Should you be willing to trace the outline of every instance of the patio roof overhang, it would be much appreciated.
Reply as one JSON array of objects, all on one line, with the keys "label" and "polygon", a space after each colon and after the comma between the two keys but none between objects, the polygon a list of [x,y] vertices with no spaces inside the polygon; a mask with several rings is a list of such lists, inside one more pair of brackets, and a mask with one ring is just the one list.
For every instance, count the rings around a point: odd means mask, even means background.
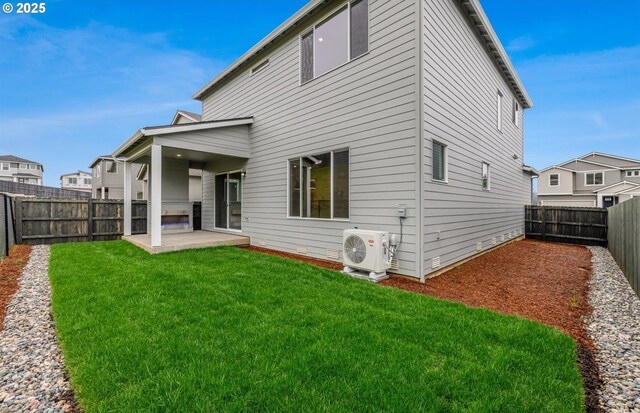
[{"label": "patio roof overhang", "polygon": [[244,158],[250,158],[249,127],[253,122],[253,117],[245,117],[192,123],[188,124],[155,126],[147,127],[138,130],[118,148],[114,151],[113,156],[117,158],[125,158],[129,161],[135,160],[145,155],[149,150],[152,144],[156,144],[171,148],[220,156],[228,156]]}]

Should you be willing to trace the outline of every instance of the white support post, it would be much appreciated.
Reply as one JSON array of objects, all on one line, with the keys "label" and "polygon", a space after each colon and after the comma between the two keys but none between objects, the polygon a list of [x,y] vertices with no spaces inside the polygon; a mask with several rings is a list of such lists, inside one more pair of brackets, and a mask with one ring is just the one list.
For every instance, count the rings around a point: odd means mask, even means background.
[{"label": "white support post", "polygon": [[162,195],[162,146],[157,144],[152,144],[151,149],[151,224],[151,247],[157,247],[161,246],[161,231]]},{"label": "white support post", "polygon": [[124,235],[129,237],[132,233],[132,198],[131,167],[131,163],[125,160],[124,165],[124,229]]}]

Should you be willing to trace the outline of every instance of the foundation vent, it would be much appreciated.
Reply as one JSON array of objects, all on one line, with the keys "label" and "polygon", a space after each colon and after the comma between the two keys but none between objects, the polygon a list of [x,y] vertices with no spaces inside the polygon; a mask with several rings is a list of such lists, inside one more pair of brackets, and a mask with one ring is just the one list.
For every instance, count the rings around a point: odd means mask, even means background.
[{"label": "foundation vent", "polygon": [[483,246],[482,242],[478,242],[476,245],[477,252],[478,251],[482,251],[483,247]]},{"label": "foundation vent", "polygon": [[497,240],[494,236],[494,238],[492,238],[492,245],[496,245],[497,244]]},{"label": "foundation vent", "polygon": [[434,269],[440,267],[441,263],[439,255],[438,257],[436,257],[432,258],[432,269]]},{"label": "foundation vent", "polygon": [[396,270],[396,272],[399,268],[398,265],[398,261],[396,257],[395,257],[391,259],[390,268],[392,270]]},{"label": "foundation vent", "polygon": [[267,244],[265,240],[261,239],[262,240],[258,240],[258,245],[262,247],[266,246],[266,244]]},{"label": "foundation vent", "polygon": [[308,250],[306,246],[304,246],[298,245],[296,248],[296,252],[299,254],[307,254],[308,252]]},{"label": "foundation vent", "polygon": [[501,235],[501,241],[504,242],[505,240],[505,235],[503,235],[505,234]]},{"label": "foundation vent", "polygon": [[337,261],[341,260],[340,259],[340,251],[327,249],[326,253],[327,259]]}]

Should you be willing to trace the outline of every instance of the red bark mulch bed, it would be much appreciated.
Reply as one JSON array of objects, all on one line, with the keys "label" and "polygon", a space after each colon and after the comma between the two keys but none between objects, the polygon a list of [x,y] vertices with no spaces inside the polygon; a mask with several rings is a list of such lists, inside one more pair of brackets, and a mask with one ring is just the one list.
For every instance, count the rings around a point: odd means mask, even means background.
[{"label": "red bark mulch bed", "polygon": [[11,248],[9,255],[0,261],[0,331],[4,330],[4,320],[6,312],[6,307],[18,289],[18,279],[29,258],[32,246],[18,245]]},{"label": "red bark mulch bed", "polygon": [[597,390],[601,383],[598,368],[594,358],[594,346],[586,330],[585,319],[592,313],[588,300],[589,280],[591,276],[591,252],[585,247],[565,244],[549,243],[531,240],[523,240],[506,245],[469,261],[435,278],[427,279],[425,284],[398,277],[383,281],[382,284],[461,303],[474,307],[481,307],[508,314],[514,314],[555,327],[574,338],[578,344],[579,366],[583,377],[587,412],[601,412],[598,401]]},{"label": "red bark mulch bed", "polygon": [[308,257],[296,254],[290,253],[264,248],[253,246],[242,247],[245,249],[251,251],[259,252],[300,261],[316,266],[329,269],[340,271],[344,268],[342,263]]}]

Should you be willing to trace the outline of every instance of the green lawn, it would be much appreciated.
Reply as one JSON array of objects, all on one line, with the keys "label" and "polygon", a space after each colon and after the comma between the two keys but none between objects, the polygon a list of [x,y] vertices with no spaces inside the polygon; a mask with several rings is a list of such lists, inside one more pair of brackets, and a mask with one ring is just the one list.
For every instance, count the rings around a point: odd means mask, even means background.
[{"label": "green lawn", "polygon": [[350,412],[354,411],[513,412],[582,412],[583,394],[573,340],[556,330],[516,317],[503,315],[377,285],[290,260],[229,247],[188,251],[152,256],[125,242],[112,242],[53,245],[50,272],[53,289],[53,311],[65,359],[79,400],[87,412],[204,412],[227,411]]}]

